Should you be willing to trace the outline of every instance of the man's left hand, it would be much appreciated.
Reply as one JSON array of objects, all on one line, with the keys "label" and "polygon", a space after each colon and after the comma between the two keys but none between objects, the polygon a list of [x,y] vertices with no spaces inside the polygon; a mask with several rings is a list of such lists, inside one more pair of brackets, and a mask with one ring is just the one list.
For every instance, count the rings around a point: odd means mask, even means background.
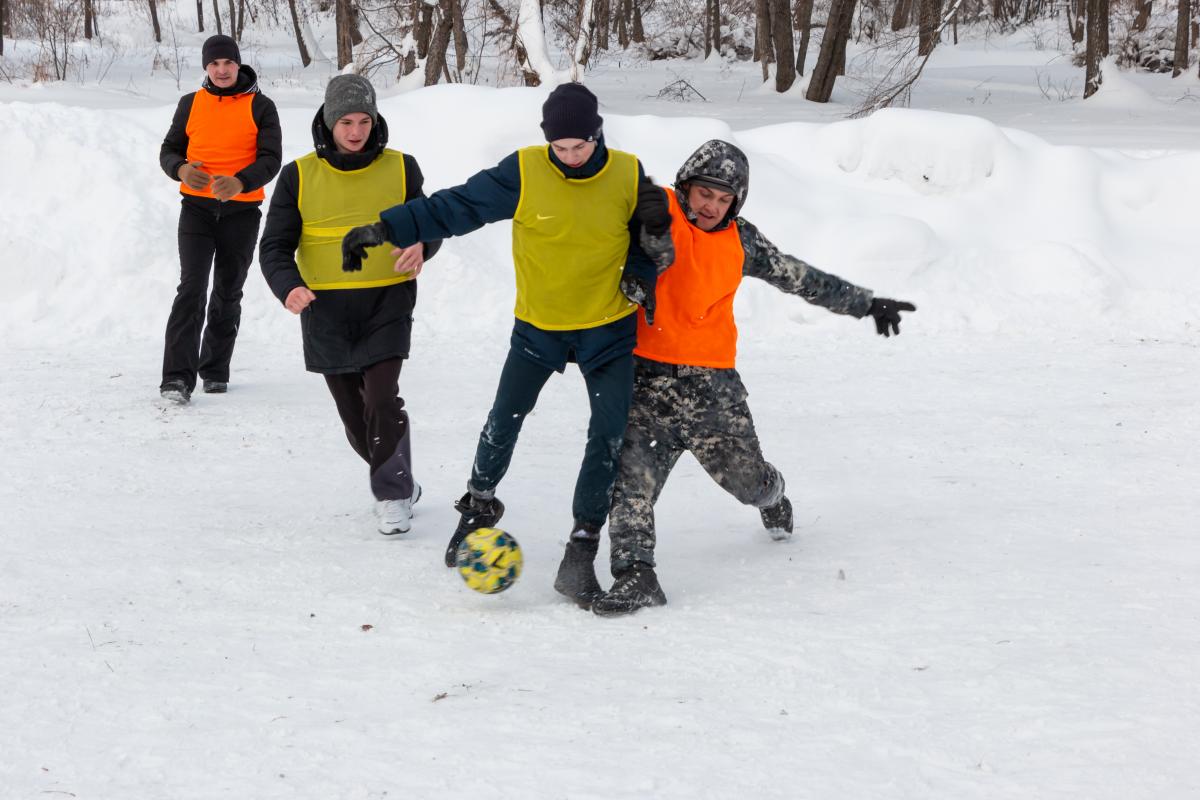
[{"label": "man's left hand", "polygon": [[901,320],[900,311],[911,312],[916,311],[916,306],[909,302],[883,298],[874,298],[867,313],[874,318],[878,334],[887,337],[893,333],[899,335],[899,324]]},{"label": "man's left hand", "polygon": [[244,191],[244,185],[238,178],[231,176],[217,176],[213,179],[212,188],[214,196],[221,201],[227,201]]}]

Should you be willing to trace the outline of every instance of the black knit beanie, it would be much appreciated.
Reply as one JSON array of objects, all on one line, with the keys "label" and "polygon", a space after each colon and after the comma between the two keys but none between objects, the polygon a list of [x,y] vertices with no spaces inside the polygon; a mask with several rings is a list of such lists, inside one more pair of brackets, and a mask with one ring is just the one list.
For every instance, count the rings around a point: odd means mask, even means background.
[{"label": "black knit beanie", "polygon": [[363,76],[354,74],[340,74],[331,79],[326,89],[323,110],[323,119],[327,127],[331,130],[339,119],[351,113],[364,113],[369,115],[373,123],[378,124],[378,115],[375,90],[369,81]]},{"label": "black knit beanie", "polygon": [[225,35],[213,35],[206,40],[202,47],[202,66],[206,67],[210,63],[218,59],[228,59],[240,65],[241,61],[239,47],[234,39]]},{"label": "black knit beanie", "polygon": [[602,117],[598,115],[598,102],[596,96],[581,83],[567,83],[558,86],[552,91],[543,105],[543,120],[541,124],[546,140],[550,142],[561,139],[576,138],[588,141],[594,140],[600,133],[603,121]]}]

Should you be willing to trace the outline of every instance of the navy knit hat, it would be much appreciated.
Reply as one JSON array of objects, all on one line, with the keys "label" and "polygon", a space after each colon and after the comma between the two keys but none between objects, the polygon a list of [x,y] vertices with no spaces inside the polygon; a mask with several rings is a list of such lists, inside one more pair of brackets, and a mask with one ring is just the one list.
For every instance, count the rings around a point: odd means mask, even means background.
[{"label": "navy knit hat", "polygon": [[340,74],[332,78],[326,88],[323,110],[323,119],[327,127],[332,130],[339,119],[351,113],[365,113],[371,117],[373,124],[378,124],[378,115],[375,90],[369,81],[363,76],[354,74]]},{"label": "navy knit hat", "polygon": [[558,86],[550,94],[542,107],[543,119],[541,125],[547,141],[552,142],[561,139],[575,138],[591,141],[600,135],[603,119],[598,113],[598,101],[595,95],[580,83],[567,83]]},{"label": "navy knit hat", "polygon": [[213,35],[206,40],[202,47],[202,66],[206,67],[210,63],[218,59],[228,59],[240,65],[241,61],[239,47],[234,39],[225,35]]}]

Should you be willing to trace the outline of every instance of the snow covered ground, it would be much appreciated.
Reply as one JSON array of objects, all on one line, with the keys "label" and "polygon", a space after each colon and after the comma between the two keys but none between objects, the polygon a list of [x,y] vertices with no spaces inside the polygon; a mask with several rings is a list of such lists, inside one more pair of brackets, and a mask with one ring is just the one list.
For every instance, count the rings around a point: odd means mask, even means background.
[{"label": "snow covered ground", "polygon": [[[569,496],[587,419],[581,379],[574,371],[549,383],[500,492],[527,565],[516,587],[494,598],[473,594],[439,562],[507,344],[513,293],[505,224],[448,244],[422,275],[413,353],[400,382],[412,416],[422,498],[411,535],[391,540],[375,534],[364,467],[347,447],[322,381],[301,368],[298,326],[252,272],[230,394],[167,408],[157,398],[162,329],[174,290],[176,195],[155,161],[178,92],[162,77],[121,93],[90,86],[0,87],[0,150],[3,154],[0,419],[0,797],[1007,798],[1190,798],[1200,794],[1195,762],[1200,704],[1200,546],[1196,542],[1200,456],[1200,294],[1194,228],[1200,118],[1180,96],[1190,82],[1126,75],[1089,103],[1046,101],[1034,83],[969,104],[955,91],[989,72],[1015,86],[1035,54],[1012,47],[946,49],[919,107],[847,122],[797,97],[733,91],[755,70],[695,64],[600,66],[593,77],[613,145],[636,152],[662,181],[705,138],[730,137],[751,154],[749,218],[785,249],[841,276],[919,305],[897,340],[754,284],[739,296],[740,366],[768,457],[787,475],[799,526],[792,542],[771,543],[754,513],[725,495],[685,456],[659,502],[660,574],[670,605],[606,621],[566,605],[549,587],[570,523]],[[418,155],[431,189],[450,184],[536,138],[542,90],[448,87],[386,94],[394,145]],[[303,155],[320,84],[271,76],[263,84],[281,102],[287,158]],[[645,99],[679,70],[714,70],[712,103],[682,104]]]}]

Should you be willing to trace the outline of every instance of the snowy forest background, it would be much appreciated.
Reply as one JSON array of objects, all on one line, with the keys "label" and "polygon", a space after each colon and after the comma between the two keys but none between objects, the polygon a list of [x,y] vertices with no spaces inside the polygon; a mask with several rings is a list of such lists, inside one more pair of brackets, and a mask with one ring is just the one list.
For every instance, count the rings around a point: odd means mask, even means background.
[{"label": "snowy forest background", "polygon": [[[292,37],[298,68],[330,62],[383,81],[533,86],[580,78],[590,65],[621,59],[716,59],[754,62],[779,93],[799,88],[810,101],[827,102],[840,75],[860,83],[859,112],[905,102],[934,49],[963,41],[1025,32],[1034,49],[1060,51],[1086,70],[1079,87],[1041,86],[1045,93],[1092,95],[1103,80],[1101,65],[1108,56],[1122,67],[1178,75],[1189,68],[1200,34],[1192,0],[795,0],[403,0],[199,0],[175,4],[154,0],[0,0],[0,81],[104,80],[115,61],[141,45],[140,24],[153,33],[153,69],[179,74],[188,56],[180,51],[187,34],[227,32],[242,40],[250,29],[252,42],[279,33]],[[663,94],[689,100],[704,96],[702,89],[682,80],[662,87]],[[333,35],[319,38],[313,31],[328,28]]]}]

